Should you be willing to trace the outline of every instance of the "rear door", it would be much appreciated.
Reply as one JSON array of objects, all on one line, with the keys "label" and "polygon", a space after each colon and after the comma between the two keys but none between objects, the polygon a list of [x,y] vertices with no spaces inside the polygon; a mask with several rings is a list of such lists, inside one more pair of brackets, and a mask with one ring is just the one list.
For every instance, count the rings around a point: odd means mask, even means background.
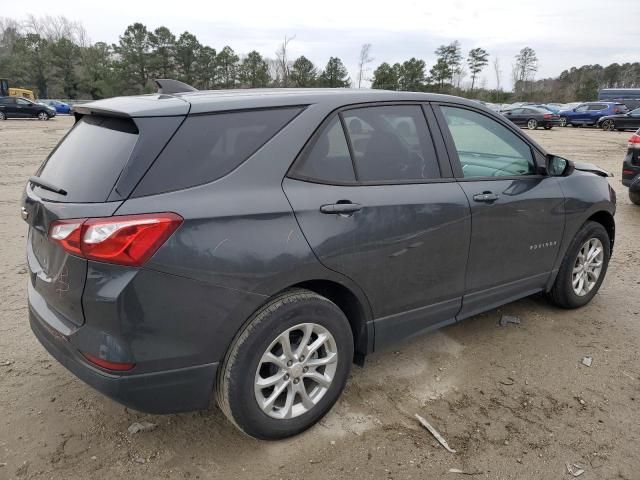
[{"label": "rear door", "polygon": [[608,106],[605,104],[590,104],[587,111],[588,113],[588,123],[595,124],[599,119],[601,117],[607,114],[607,110]]},{"label": "rear door", "polygon": [[435,146],[424,116],[434,114],[416,104],[374,105],[343,110],[326,121],[299,157],[283,185],[304,234],[320,261],[327,267],[352,279],[364,290],[371,303],[376,319],[376,348],[437,323],[455,318],[461,304],[470,232],[469,207],[465,194],[451,176],[450,167],[441,156],[444,151],[442,139]]},{"label": "rear door", "polygon": [[536,152],[523,136],[486,113],[466,107],[442,104],[438,112],[438,119],[444,133],[455,174],[471,205],[472,231],[464,300],[460,319],[495,306],[540,290],[546,285],[559,249],[564,227],[564,197],[556,179],[541,173],[537,166]]},{"label": "rear door", "polygon": [[7,117],[16,118],[20,116],[18,111],[15,97],[6,97],[2,99],[2,103],[4,107],[4,111],[7,113]]}]

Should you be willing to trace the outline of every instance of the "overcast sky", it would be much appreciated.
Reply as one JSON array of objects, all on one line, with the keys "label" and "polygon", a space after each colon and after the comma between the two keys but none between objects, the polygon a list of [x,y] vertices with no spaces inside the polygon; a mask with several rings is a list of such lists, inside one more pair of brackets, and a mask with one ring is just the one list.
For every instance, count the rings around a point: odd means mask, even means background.
[{"label": "overcast sky", "polygon": [[[611,0],[607,3],[600,0],[398,0],[386,1],[322,0],[311,3],[300,0],[270,1],[259,0],[223,1],[190,0],[181,2],[157,0],[153,2],[112,0],[100,3],[83,0],[30,0],[26,3],[6,0],[0,13],[4,17],[23,18],[25,13],[61,15],[83,23],[92,41],[116,42],[128,24],[142,21],[150,30],[164,24],[176,35],[186,30],[196,35],[201,42],[219,50],[228,43],[239,55],[254,49],[271,58],[285,35],[296,35],[290,46],[291,58],[304,55],[323,68],[330,56],[339,56],[350,70],[351,78],[355,79],[358,54],[362,43],[372,43],[373,68],[382,62],[401,62],[414,56],[426,60],[428,71],[434,64],[434,51],[439,45],[459,39],[465,56],[469,49],[480,46],[499,59],[502,72],[501,83],[509,89],[512,59],[523,46],[530,46],[537,52],[540,67],[537,77],[557,76],[563,69],[586,64],[640,61],[640,0]],[[481,75],[489,88],[496,86],[495,74],[490,64]]]}]

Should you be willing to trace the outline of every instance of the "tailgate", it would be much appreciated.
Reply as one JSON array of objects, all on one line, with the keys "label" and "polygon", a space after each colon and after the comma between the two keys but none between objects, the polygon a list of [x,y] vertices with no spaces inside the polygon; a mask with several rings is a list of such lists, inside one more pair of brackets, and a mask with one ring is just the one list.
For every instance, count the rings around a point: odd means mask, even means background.
[{"label": "tailgate", "polygon": [[36,195],[28,185],[23,203],[22,215],[29,225],[27,248],[27,259],[31,294],[37,298],[29,298],[33,308],[39,306],[48,310],[48,316],[43,312],[38,312],[45,320],[51,315],[67,326],[84,324],[84,317],[82,309],[82,297],[87,271],[87,260],[70,254],[60,246],[49,239],[48,234],[51,223],[62,218],[78,218],[111,216],[122,202],[82,204],[65,204],[45,201]]}]

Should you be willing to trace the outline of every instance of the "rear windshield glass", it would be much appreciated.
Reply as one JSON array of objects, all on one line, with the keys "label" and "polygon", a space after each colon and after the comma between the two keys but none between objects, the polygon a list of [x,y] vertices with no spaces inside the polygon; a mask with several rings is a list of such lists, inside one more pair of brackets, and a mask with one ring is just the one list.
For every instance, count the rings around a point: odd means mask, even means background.
[{"label": "rear windshield glass", "polygon": [[62,196],[36,186],[37,194],[45,198],[63,202],[83,203],[88,202],[105,202],[129,158],[138,138],[138,131],[133,121],[129,119],[95,116],[90,115],[82,117],[44,163],[37,175],[44,180],[66,191],[68,195]]},{"label": "rear windshield glass", "polygon": [[135,197],[183,189],[211,182],[224,176],[240,165],[294,118],[301,111],[301,107],[293,107],[200,115],[188,117],[140,183],[133,195]]}]

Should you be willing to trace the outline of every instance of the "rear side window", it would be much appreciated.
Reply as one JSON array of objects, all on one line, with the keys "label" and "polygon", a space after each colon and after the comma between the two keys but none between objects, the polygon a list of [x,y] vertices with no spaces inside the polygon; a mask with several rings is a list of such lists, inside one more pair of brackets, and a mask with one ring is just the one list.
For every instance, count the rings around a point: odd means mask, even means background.
[{"label": "rear side window", "polygon": [[50,155],[38,172],[39,177],[68,192],[65,197],[34,186],[40,196],[58,201],[84,203],[104,202],[107,198],[127,162],[138,139],[138,131],[134,122],[128,119],[88,115],[81,118]]},{"label": "rear side window", "polygon": [[211,114],[188,117],[155,162],[134,193],[135,197],[183,189],[211,182],[224,176],[240,165],[285,126],[301,111],[301,107],[296,107]]},{"label": "rear side window", "polygon": [[308,152],[295,164],[293,173],[297,178],[314,180],[329,183],[351,183],[356,181],[347,141],[339,117],[336,116],[322,131]]},{"label": "rear side window", "polygon": [[360,108],[346,111],[342,113],[352,147],[358,180],[366,182],[411,181],[438,178],[440,174],[435,152],[421,106],[407,105]]},{"label": "rear side window", "polygon": [[602,110],[607,108],[607,106],[603,104],[592,104],[591,106],[590,104],[588,110],[593,111],[597,111]]}]

